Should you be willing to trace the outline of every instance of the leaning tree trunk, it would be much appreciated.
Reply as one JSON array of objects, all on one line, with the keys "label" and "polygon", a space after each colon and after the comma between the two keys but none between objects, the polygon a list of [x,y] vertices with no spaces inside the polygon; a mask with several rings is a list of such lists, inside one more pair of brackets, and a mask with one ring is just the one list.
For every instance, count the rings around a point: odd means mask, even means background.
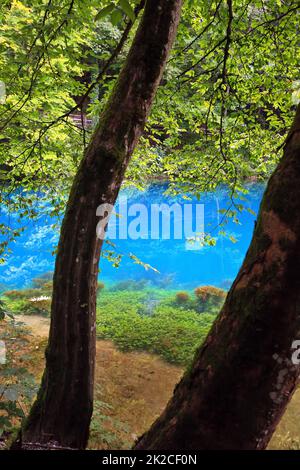
[{"label": "leaning tree trunk", "polygon": [[37,399],[15,445],[24,449],[55,446],[59,447],[82,448],[86,446],[93,404],[96,290],[100,252],[102,243],[96,236],[96,209],[101,204],[115,202],[130,158],[141,134],[164,69],[169,52],[175,37],[179,20],[182,0],[147,0],[143,16],[123,69],[80,166],[72,188],[62,226],[55,268],[49,342],[46,352],[46,367]]},{"label": "leaning tree trunk", "polygon": [[292,363],[292,342],[300,337],[300,118],[300,105],[294,123],[287,139],[282,160],[270,180],[262,201],[252,241],[242,266],[229,292],[223,308],[205,342],[196,354],[193,365],[176,388],[173,397],[162,415],[136,444],[135,449],[179,449],[183,450],[210,449],[265,449],[296,387],[299,378],[300,366]]}]

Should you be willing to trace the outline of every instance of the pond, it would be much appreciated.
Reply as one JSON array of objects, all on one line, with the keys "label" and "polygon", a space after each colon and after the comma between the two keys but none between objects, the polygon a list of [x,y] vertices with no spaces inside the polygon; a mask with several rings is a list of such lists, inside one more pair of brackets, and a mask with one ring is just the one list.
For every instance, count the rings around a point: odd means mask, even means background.
[{"label": "pond", "polygon": [[[106,284],[118,283],[130,280],[160,288],[177,289],[192,289],[200,285],[213,285],[227,289],[236,275],[242,262],[252,236],[256,216],[265,185],[255,183],[247,185],[248,194],[241,196],[242,200],[236,199],[235,204],[242,203],[247,209],[238,214],[238,224],[231,217],[226,225],[222,228],[223,213],[230,205],[230,194],[226,188],[219,188],[216,192],[203,194],[199,200],[186,196],[166,196],[167,184],[154,183],[145,192],[129,189],[121,190],[119,201],[124,206],[125,200],[128,210],[126,218],[117,211],[122,211],[120,204],[116,209],[118,216],[112,216],[109,233],[113,233],[114,225],[119,229],[120,224],[126,224],[130,237],[122,236],[113,241],[115,247],[105,244],[106,250],[111,250],[123,256],[121,262],[117,268],[107,259],[102,259],[100,278]],[[53,271],[55,258],[53,254],[58,240],[58,230],[53,227],[53,220],[42,215],[35,221],[26,221],[26,229],[12,245],[12,252],[5,263],[0,266],[0,283],[3,288],[21,288],[30,286],[32,279],[48,271]],[[176,235],[176,229],[183,222],[178,220],[178,213],[170,211],[170,237],[160,238],[160,234],[153,234],[153,228],[150,223],[152,206],[163,204],[171,206],[176,203],[178,207],[190,206],[184,214],[183,225],[195,226],[195,237],[187,237],[184,231],[181,238]],[[194,218],[197,213],[197,204],[204,224],[204,232],[215,238],[216,243],[213,247],[200,242]],[[143,263],[154,267],[146,269]],[[4,214],[0,218],[0,223],[4,221]],[[131,253],[137,258],[132,259]],[[160,229],[163,223],[160,219]],[[220,234],[224,229],[225,235]],[[142,264],[135,262],[139,259]]]}]

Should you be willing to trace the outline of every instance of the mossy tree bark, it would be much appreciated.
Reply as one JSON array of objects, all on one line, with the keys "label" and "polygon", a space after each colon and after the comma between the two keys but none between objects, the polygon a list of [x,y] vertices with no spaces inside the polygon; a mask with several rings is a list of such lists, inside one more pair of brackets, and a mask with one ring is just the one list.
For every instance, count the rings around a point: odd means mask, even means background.
[{"label": "mossy tree bark", "polygon": [[300,366],[292,363],[292,342],[300,338],[300,125],[300,106],[291,130],[287,138],[283,157],[269,182],[262,201],[252,241],[242,266],[229,292],[223,308],[205,342],[196,353],[193,365],[176,388],[173,397],[162,415],[136,444],[135,449],[179,449],[183,450],[210,449],[265,449],[294,391],[299,379]]},{"label": "mossy tree bark", "polygon": [[93,405],[93,389],[94,379],[96,290],[98,274],[98,265],[102,243],[96,236],[96,208],[103,203],[115,203],[129,160],[142,132],[175,37],[180,15],[182,0],[147,0],[142,19],[117,83],[83,158],[72,188],[62,226],[55,269],[49,342],[46,352],[46,366],[38,396],[14,446],[25,449],[49,447],[82,448],[86,446]]}]

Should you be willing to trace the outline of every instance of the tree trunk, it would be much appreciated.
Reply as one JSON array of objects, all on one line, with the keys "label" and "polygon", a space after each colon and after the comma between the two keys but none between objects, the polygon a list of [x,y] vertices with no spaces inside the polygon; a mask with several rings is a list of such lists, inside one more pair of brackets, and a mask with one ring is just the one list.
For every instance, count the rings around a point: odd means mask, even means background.
[{"label": "tree trunk", "polygon": [[182,0],[148,0],[140,24],[123,69],[80,166],[72,188],[62,226],[55,268],[49,342],[46,352],[46,367],[37,399],[14,447],[26,449],[47,447],[84,448],[87,443],[90,420],[92,414],[94,377],[96,288],[98,275],[98,265],[102,242],[96,236],[96,209],[101,204],[115,202],[130,158],[141,134],[164,69],[169,52],[175,37],[181,9]]},{"label": "tree trunk", "polygon": [[283,157],[269,182],[261,204],[260,210],[252,241],[242,266],[229,292],[223,308],[205,342],[196,354],[193,364],[175,390],[173,397],[162,415],[136,444],[135,449],[179,449],[183,450],[210,449],[237,449],[258,450],[265,449],[296,387],[299,378],[300,366],[292,363],[292,342],[300,338],[300,121],[300,106],[286,142]]}]

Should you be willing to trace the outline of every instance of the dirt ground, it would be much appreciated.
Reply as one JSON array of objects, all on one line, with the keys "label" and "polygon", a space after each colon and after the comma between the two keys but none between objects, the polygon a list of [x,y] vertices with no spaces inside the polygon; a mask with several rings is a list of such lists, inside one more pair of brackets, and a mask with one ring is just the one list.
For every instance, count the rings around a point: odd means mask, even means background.
[{"label": "dirt ground", "polygon": [[[92,427],[90,448],[128,448],[132,446],[135,439],[148,429],[151,424],[162,412],[171,396],[174,388],[183,374],[183,369],[169,364],[154,355],[146,353],[134,352],[126,353],[118,351],[111,342],[97,340],[97,349],[95,384],[95,403],[96,415]],[[274,449],[291,448],[296,449],[300,448],[300,389],[297,390],[271,441],[269,448]],[[49,320],[38,316],[21,316],[17,318],[26,324],[30,329],[34,337],[35,343],[39,336],[44,345],[49,329]],[[43,348],[35,353],[40,356],[39,376],[43,368]]]},{"label": "dirt ground", "polygon": [[[141,352],[132,352],[126,353],[118,351],[110,341],[98,341],[96,351],[95,392],[95,405],[100,404],[101,416],[105,430],[104,435],[104,442],[100,439],[101,429],[91,433],[90,447],[97,448],[109,447],[111,442],[105,443],[107,437],[112,440],[111,445],[115,444],[122,447],[124,446],[133,445],[135,439],[148,429],[155,419],[161,414],[172,394],[174,387],[183,374],[183,369],[169,364],[164,361],[157,356]],[[18,316],[18,320],[28,326],[36,339],[39,337],[44,339],[48,336],[49,326],[49,320],[39,316]],[[110,434],[118,436],[114,440]]]}]

